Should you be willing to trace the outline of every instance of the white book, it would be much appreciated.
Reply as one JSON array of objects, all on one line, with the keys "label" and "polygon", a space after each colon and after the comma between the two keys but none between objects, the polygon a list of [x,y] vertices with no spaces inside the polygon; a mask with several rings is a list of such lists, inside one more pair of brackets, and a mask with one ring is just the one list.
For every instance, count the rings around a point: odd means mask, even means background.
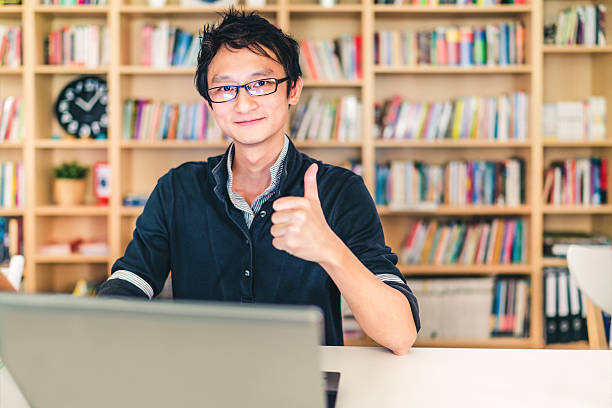
[{"label": "white book", "polygon": [[305,114],[304,114],[295,137],[296,141],[302,141],[306,139],[306,135],[311,122],[314,115],[318,108],[320,97],[321,97],[319,92],[314,92],[310,97]]},{"label": "white book", "polygon": [[14,196],[13,192],[14,188],[14,164],[13,162],[5,162],[4,165],[4,178],[3,182],[4,188],[4,199],[3,208],[14,208]]},{"label": "white book", "polygon": [[320,133],[320,125],[328,103],[325,102],[318,106],[314,116],[313,115],[312,123],[309,129],[307,136],[306,135],[307,140],[317,140]]},{"label": "white book", "polygon": [[405,203],[403,199],[405,195],[405,165],[404,161],[400,160],[393,160],[391,163],[391,194],[389,206],[392,209],[399,209],[403,207]]},{"label": "white book", "polygon": [[15,102],[15,97],[9,96],[4,100],[4,104],[2,106],[2,110],[0,122],[0,141],[6,141],[8,135],[6,135],[8,124],[12,107]]}]

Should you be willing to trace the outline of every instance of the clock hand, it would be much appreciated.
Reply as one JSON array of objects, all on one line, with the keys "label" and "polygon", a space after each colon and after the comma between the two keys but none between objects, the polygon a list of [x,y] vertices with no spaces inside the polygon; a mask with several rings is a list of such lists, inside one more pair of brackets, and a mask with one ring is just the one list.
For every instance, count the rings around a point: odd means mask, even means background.
[{"label": "clock hand", "polygon": [[89,101],[87,104],[88,108],[89,108],[88,111],[92,109],[95,104],[100,98],[102,95],[102,88],[98,88],[98,89],[95,94]]},{"label": "clock hand", "polygon": [[89,105],[89,103],[85,102],[82,98],[78,97],[77,97],[75,101],[75,104],[85,111],[87,112],[92,109],[91,108]]}]

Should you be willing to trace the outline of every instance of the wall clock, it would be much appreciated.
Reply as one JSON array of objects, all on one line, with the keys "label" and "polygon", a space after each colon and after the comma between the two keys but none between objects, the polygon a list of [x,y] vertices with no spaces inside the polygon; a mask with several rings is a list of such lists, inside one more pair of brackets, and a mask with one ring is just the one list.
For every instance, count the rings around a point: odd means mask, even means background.
[{"label": "wall clock", "polygon": [[62,89],[57,98],[55,106],[55,114],[59,123],[66,132],[78,138],[94,138],[107,135],[108,119],[107,113],[108,95],[108,91],[106,81],[102,78],[90,76],[83,76],[69,83]]}]

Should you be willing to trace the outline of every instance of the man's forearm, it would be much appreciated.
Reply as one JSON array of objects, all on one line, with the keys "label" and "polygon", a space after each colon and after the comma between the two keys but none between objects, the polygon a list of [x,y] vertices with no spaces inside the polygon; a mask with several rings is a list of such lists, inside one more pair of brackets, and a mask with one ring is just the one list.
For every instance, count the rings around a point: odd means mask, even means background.
[{"label": "man's forearm", "polygon": [[329,246],[329,253],[325,261],[319,263],[333,280],[350,307],[357,321],[366,334],[378,343],[390,349],[396,354],[404,354],[413,345],[416,338],[417,332],[410,304],[405,296],[397,290],[383,283],[365,267],[344,243],[338,238],[334,245]]}]

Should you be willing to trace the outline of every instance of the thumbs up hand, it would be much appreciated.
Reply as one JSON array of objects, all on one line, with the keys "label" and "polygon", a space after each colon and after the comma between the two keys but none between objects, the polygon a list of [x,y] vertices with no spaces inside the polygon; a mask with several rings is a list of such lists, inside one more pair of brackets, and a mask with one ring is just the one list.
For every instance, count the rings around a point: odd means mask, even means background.
[{"label": "thumbs up hand", "polygon": [[272,225],[270,232],[274,238],[272,243],[275,248],[286,251],[292,255],[309,261],[321,263],[328,259],[332,251],[340,240],[327,223],[320,204],[317,186],[316,175],[318,167],[314,162],[307,170],[304,176],[304,197],[283,197],[276,200],[273,204],[274,212],[271,217]]}]

